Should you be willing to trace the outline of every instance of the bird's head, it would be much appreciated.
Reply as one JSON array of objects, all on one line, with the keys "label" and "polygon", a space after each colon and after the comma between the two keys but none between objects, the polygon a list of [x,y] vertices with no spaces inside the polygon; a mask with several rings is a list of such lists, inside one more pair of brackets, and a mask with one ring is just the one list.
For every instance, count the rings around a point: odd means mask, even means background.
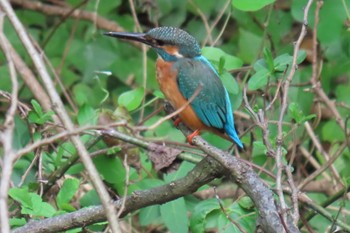
[{"label": "bird's head", "polygon": [[104,33],[105,35],[118,38],[129,40],[137,41],[146,44],[150,46],[166,61],[175,61],[181,58],[194,58],[200,56],[201,52],[200,47],[196,39],[191,35],[185,31],[174,27],[159,27],[150,30],[146,33],[136,33],[114,32],[108,32]]}]

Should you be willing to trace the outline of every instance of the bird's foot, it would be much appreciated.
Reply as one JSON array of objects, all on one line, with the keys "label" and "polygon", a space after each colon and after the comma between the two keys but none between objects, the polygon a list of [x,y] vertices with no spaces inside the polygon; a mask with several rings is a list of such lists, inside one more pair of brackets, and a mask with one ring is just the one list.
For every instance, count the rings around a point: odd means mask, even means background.
[{"label": "bird's foot", "polygon": [[187,136],[187,140],[191,146],[192,145],[193,145],[192,141],[195,136],[199,136],[200,130],[198,129],[194,131],[194,132]]},{"label": "bird's foot", "polygon": [[174,123],[173,123],[175,127],[178,127],[179,125],[182,121],[180,117],[177,117],[174,121]]}]

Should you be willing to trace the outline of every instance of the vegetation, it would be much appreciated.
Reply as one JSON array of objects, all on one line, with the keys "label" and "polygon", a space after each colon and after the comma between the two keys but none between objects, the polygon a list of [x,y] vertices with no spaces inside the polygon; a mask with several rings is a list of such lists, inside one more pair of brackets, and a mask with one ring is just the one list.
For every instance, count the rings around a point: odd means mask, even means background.
[{"label": "vegetation", "polygon": [[[349,169],[350,159],[349,134],[350,104],[350,35],[348,30],[350,21],[350,1],[294,0],[228,0],[204,1],[200,0],[154,1],[139,0],[61,1],[46,1],[0,0],[0,45],[2,50],[0,54],[1,144],[0,224],[2,232],[94,232],[253,232],[258,229],[268,232],[334,232],[340,229],[344,232],[350,232]],[[211,133],[203,133],[193,140],[193,146],[186,143],[187,128],[181,124],[177,129],[171,120],[163,118],[172,113],[159,89],[155,77],[156,52],[138,44],[103,36],[103,32],[112,31],[141,32],[157,26],[173,26],[181,28],[195,36],[203,47],[202,52],[214,65],[230,95],[236,126],[244,146],[244,150],[239,150],[229,142]]]}]

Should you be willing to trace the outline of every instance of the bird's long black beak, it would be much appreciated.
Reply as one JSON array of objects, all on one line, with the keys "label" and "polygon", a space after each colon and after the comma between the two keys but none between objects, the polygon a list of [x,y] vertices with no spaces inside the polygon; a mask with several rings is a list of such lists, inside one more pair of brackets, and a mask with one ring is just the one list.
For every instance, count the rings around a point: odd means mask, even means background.
[{"label": "bird's long black beak", "polygon": [[152,42],[151,38],[147,37],[148,36],[144,33],[137,33],[119,32],[105,32],[104,35],[117,38],[134,41],[140,42],[151,46],[155,46],[154,45]]}]

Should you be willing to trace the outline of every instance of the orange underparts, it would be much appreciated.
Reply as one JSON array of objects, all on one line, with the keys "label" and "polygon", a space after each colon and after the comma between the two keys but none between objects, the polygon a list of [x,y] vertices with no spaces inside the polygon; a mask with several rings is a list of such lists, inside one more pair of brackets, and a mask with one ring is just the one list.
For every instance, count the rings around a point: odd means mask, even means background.
[{"label": "orange underparts", "polygon": [[187,141],[192,145],[193,145],[192,140],[193,142],[193,138],[196,136],[199,136],[200,130],[198,129],[194,131],[194,132],[187,136]]}]

